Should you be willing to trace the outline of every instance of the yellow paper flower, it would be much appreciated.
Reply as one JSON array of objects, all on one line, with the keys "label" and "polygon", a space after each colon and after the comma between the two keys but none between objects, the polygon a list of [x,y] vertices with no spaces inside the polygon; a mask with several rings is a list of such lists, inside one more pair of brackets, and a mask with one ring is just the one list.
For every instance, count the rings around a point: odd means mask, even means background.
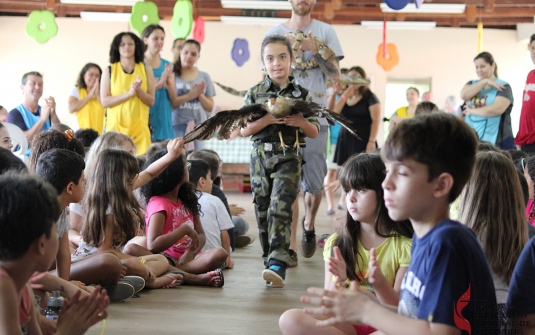
[{"label": "yellow paper flower", "polygon": [[58,31],[58,27],[55,21],[55,16],[53,12],[47,10],[41,11],[36,10],[31,12],[28,18],[28,22],[26,26],[26,31],[29,36],[35,39],[38,43],[43,44],[56,35]]}]

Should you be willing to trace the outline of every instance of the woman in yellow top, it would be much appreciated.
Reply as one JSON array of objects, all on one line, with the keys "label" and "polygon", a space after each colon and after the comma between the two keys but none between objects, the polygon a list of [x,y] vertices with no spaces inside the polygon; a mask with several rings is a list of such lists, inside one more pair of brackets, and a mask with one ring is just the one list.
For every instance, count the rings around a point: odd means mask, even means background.
[{"label": "woman in yellow top", "polygon": [[155,102],[155,82],[152,67],[144,65],[144,48],[140,39],[134,34],[130,32],[124,32],[115,36],[112,42],[110,50],[110,64],[109,71],[103,71],[101,87],[101,103],[107,110],[105,131],[115,131],[131,136],[136,146],[138,155],[143,155],[151,143],[149,125],[149,109]]},{"label": "woman in yellow top", "polygon": [[76,85],[72,90],[68,102],[69,112],[74,114],[73,122],[74,124],[72,128],[84,129],[89,128],[93,129],[101,135],[103,131],[104,123],[104,108],[100,101],[100,79],[102,74],[102,70],[97,64],[91,63],[87,63],[81,71],[78,77]]},{"label": "woman in yellow top", "polygon": [[389,124],[389,131],[391,131],[402,119],[414,117],[417,105],[418,106],[420,93],[418,89],[414,87],[409,87],[406,92],[406,98],[409,105],[402,107],[398,108],[395,113],[391,116]]}]

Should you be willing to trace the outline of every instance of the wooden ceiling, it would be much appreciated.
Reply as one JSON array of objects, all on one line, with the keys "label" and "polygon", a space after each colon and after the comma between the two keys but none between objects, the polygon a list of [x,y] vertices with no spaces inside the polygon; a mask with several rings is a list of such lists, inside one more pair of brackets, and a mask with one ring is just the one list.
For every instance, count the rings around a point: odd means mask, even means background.
[{"label": "wooden ceiling", "polygon": [[[433,14],[383,13],[379,6],[382,0],[318,0],[311,16],[317,19],[333,24],[358,24],[364,20],[421,21],[435,21],[439,27],[475,27],[480,20],[485,28],[515,29],[517,23],[533,23],[535,14],[535,0],[441,0],[425,1],[425,3],[466,3],[466,11],[462,14]],[[130,12],[132,7],[124,6],[110,6],[76,5],[63,4],[58,0],[1,0],[0,5],[0,15],[27,16],[31,11],[47,9],[52,11],[59,17],[78,17],[81,11],[116,12]],[[194,16],[200,16],[207,20],[218,20],[221,15],[234,16],[248,16],[253,15],[284,18],[290,16],[290,11],[248,10],[222,8],[220,0],[192,0],[194,11]],[[158,5],[160,17],[164,19],[172,18],[175,0],[151,0]]]}]

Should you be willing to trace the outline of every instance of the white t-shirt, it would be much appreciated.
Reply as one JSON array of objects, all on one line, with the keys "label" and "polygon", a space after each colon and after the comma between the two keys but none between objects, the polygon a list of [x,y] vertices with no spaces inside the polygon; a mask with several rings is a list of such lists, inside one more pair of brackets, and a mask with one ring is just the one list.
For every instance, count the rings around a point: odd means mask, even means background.
[{"label": "white t-shirt", "polygon": [[214,248],[218,248],[222,247],[221,235],[221,231],[234,228],[232,221],[223,203],[220,199],[208,193],[201,192],[199,199],[199,203],[201,206],[200,220],[206,236],[206,242],[202,250],[203,251]]},{"label": "white t-shirt", "polygon": [[64,233],[68,232],[71,229],[69,215],[69,209],[67,206],[61,213],[58,219],[57,224],[57,235],[58,239],[61,239]]}]

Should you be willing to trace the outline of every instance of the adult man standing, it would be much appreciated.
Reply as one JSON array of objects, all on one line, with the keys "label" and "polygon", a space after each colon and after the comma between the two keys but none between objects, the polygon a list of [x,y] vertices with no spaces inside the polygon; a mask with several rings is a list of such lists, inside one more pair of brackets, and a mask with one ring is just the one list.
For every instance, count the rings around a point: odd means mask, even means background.
[{"label": "adult man standing", "polygon": [[[293,74],[298,84],[306,88],[311,92],[313,101],[321,105],[326,105],[326,88],[328,79],[337,82],[340,78],[340,72],[338,62],[344,57],[340,43],[332,26],[320,21],[311,18],[311,12],[317,0],[289,0],[292,6],[292,14],[289,21],[269,29],[266,35],[287,35],[293,43],[293,38],[287,33],[298,30],[302,31],[307,35],[303,38],[300,48],[304,54],[302,58],[305,62],[313,58],[319,66],[309,69],[294,69]],[[305,195],[305,215],[303,219],[303,235],[301,251],[303,256],[307,258],[314,256],[316,245],[316,240],[314,227],[315,219],[322,198],[323,182],[327,172],[326,156],[328,129],[328,124],[325,119],[319,118],[321,125],[319,134],[315,139],[306,138],[306,146],[303,150],[303,158],[306,163],[302,169],[302,184]],[[292,260],[290,267],[297,265],[297,254],[291,252],[296,248],[296,234],[298,215],[298,204],[297,199],[293,206],[292,235],[290,245]],[[335,54],[335,58],[327,61],[322,58],[314,41],[314,37],[321,39]]]},{"label": "adult man standing", "polygon": [[7,122],[17,125],[24,133],[30,144],[35,135],[40,132],[49,129],[52,124],[61,123],[55,112],[56,104],[53,97],[44,98],[46,104],[42,107],[37,104],[43,93],[43,80],[42,76],[39,72],[33,71],[23,75],[21,88],[23,95],[23,103],[9,112],[7,116]]},{"label": "adult man standing", "polygon": [[[520,118],[519,130],[515,139],[515,144],[520,150],[531,153],[535,153],[535,69],[529,72],[526,81],[524,91],[522,108]],[[532,61],[535,63],[535,34],[533,34],[530,39],[529,49]]]}]

